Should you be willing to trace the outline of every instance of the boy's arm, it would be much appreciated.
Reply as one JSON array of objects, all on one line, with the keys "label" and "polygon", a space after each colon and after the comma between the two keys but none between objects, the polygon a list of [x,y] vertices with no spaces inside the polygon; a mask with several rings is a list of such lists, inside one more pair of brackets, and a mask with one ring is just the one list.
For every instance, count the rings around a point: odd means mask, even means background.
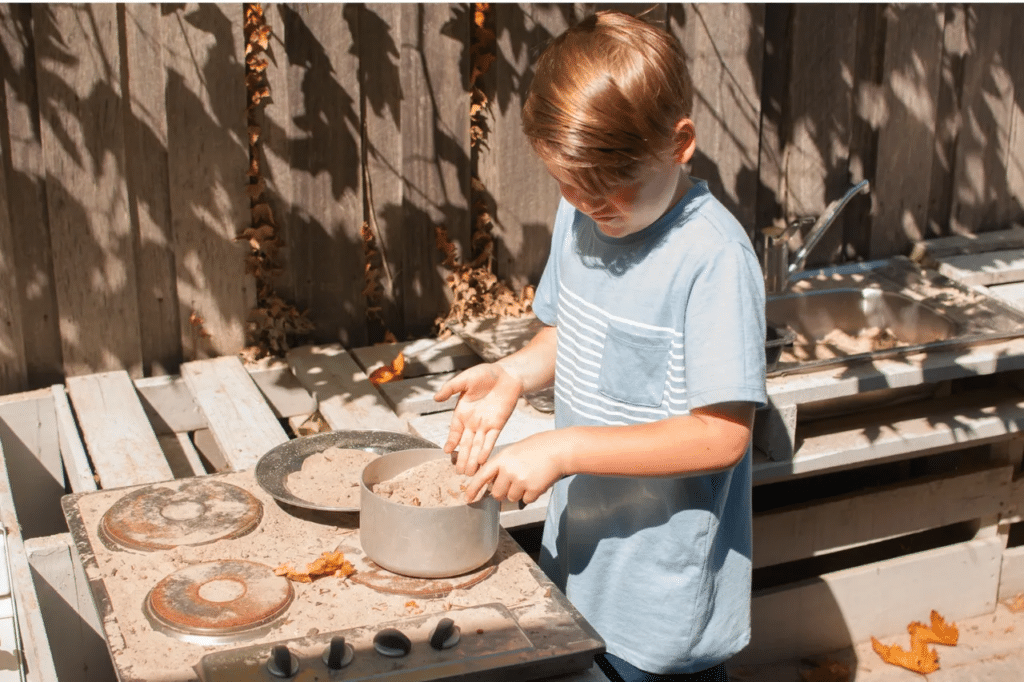
[{"label": "boy's arm", "polygon": [[497,457],[483,465],[466,490],[467,499],[474,499],[484,485],[491,483],[491,492],[496,498],[532,502],[560,478],[574,474],[633,476],[681,476],[722,471],[736,465],[743,457],[749,444],[755,407],[751,402],[720,403],[695,410],[688,414],[648,423],[624,426],[596,426],[574,427],[537,434],[504,448]]},{"label": "boy's arm", "polygon": [[461,373],[442,386],[434,396],[435,401],[443,402],[455,394],[461,394],[453,415],[448,438],[443,448],[448,454],[458,450],[456,469],[459,473],[475,474],[479,466],[487,460],[501,430],[511,415],[520,396],[551,384],[554,378],[556,343],[556,327],[548,326],[543,329],[522,349],[496,362],[477,365]]}]

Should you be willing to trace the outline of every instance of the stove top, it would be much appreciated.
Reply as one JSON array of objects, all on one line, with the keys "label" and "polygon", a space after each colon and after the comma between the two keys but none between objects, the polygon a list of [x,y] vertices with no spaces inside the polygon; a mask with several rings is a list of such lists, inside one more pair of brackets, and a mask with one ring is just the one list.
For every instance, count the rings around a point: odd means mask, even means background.
[{"label": "stove top", "polygon": [[[358,536],[358,514],[318,512],[280,504],[261,489],[250,470],[134,487],[64,496],[63,507],[99,611],[114,667],[121,682],[232,682],[236,680],[381,680],[398,681],[494,679],[496,671],[507,671],[510,679],[527,680],[589,668],[604,642],[503,529],[494,559],[471,573],[447,579],[408,578],[385,571],[363,555]],[[355,571],[346,577],[326,576],[303,584],[278,575],[274,569],[287,563],[301,568],[327,552],[340,551]]]}]

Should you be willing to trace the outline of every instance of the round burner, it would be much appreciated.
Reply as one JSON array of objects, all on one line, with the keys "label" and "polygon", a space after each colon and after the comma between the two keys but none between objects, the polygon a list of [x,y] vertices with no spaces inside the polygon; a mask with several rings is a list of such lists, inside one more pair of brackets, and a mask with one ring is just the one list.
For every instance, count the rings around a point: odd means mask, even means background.
[{"label": "round burner", "polygon": [[294,595],[290,582],[285,578],[275,575],[272,568],[254,562],[235,560],[223,560],[192,565],[176,571],[162,580],[148,593],[143,609],[154,628],[172,637],[199,644],[214,644],[243,641],[263,635],[290,604]]},{"label": "round burner", "polygon": [[249,492],[237,486],[221,482],[200,479],[168,482],[139,489],[118,500],[103,516],[99,525],[99,535],[109,543],[134,550],[149,551],[168,549],[180,546],[195,546],[246,535],[257,527],[263,515],[262,503]]},{"label": "round burner", "polygon": [[400,575],[383,568],[368,558],[354,545],[343,543],[337,547],[353,565],[357,571],[347,579],[384,593],[413,596],[423,598],[440,598],[457,589],[466,589],[481,582],[492,575],[497,570],[497,559],[493,558],[478,569],[461,575],[448,578],[417,578]]}]

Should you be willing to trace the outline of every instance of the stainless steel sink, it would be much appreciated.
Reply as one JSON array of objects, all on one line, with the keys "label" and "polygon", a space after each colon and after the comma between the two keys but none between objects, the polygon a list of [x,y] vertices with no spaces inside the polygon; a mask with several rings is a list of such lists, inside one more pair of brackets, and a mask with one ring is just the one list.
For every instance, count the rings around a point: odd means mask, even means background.
[{"label": "stainless steel sink", "polygon": [[924,351],[960,349],[1001,339],[1024,335],[1024,314],[980,293],[931,271],[924,271],[906,258],[897,257],[860,266],[856,271],[836,269],[824,270],[795,284],[788,292],[767,297],[766,318],[770,327],[790,330],[796,337],[792,345],[786,347],[777,362],[768,364],[769,373],[774,375],[815,370],[826,365],[849,364],[860,361]]},{"label": "stainless steel sink", "polygon": [[848,288],[790,294],[768,299],[766,307],[766,319],[775,324],[783,323],[798,334],[798,343],[819,343],[838,329],[853,338],[877,329],[891,336],[894,342],[911,345],[924,344],[951,338],[958,334],[961,326],[935,310],[902,294],[871,288],[858,289]]}]

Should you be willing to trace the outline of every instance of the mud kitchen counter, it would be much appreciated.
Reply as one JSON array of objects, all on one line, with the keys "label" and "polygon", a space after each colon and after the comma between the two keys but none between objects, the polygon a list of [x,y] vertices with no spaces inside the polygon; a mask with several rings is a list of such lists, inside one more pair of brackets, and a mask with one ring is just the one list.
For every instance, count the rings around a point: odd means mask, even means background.
[{"label": "mud kitchen counter", "polygon": [[[1024,339],[1010,338],[989,343],[878,358],[768,378],[771,406],[758,412],[755,437],[753,640],[738,663],[803,656],[905,631],[908,621],[925,618],[932,607],[951,620],[992,612],[997,600],[1024,590],[1024,557],[1020,534],[1024,489],[1020,476],[1024,396],[1017,384],[1024,362]],[[0,626],[12,630],[16,613],[27,680],[114,680],[101,625],[61,511],[61,495],[250,469],[267,450],[315,427],[413,432],[437,444],[444,441],[454,402],[435,404],[432,393],[458,370],[511,351],[531,336],[539,323],[528,319],[480,322],[458,329],[461,336],[353,349],[330,345],[295,348],[286,360],[246,367],[234,356],[184,363],[180,376],[131,379],[124,371],[72,377],[53,388],[0,397],[0,450],[5,476],[0,476],[0,504],[10,565],[10,592],[0,600],[14,607]],[[521,401],[498,445],[553,427],[549,395],[538,394]],[[502,511],[502,525],[527,545],[544,520],[545,498],[523,508]],[[406,359],[403,379],[375,387],[366,378],[377,368],[392,362],[400,351]],[[2,648],[14,650],[14,637],[2,637]],[[594,670],[575,679],[602,679]]]}]

